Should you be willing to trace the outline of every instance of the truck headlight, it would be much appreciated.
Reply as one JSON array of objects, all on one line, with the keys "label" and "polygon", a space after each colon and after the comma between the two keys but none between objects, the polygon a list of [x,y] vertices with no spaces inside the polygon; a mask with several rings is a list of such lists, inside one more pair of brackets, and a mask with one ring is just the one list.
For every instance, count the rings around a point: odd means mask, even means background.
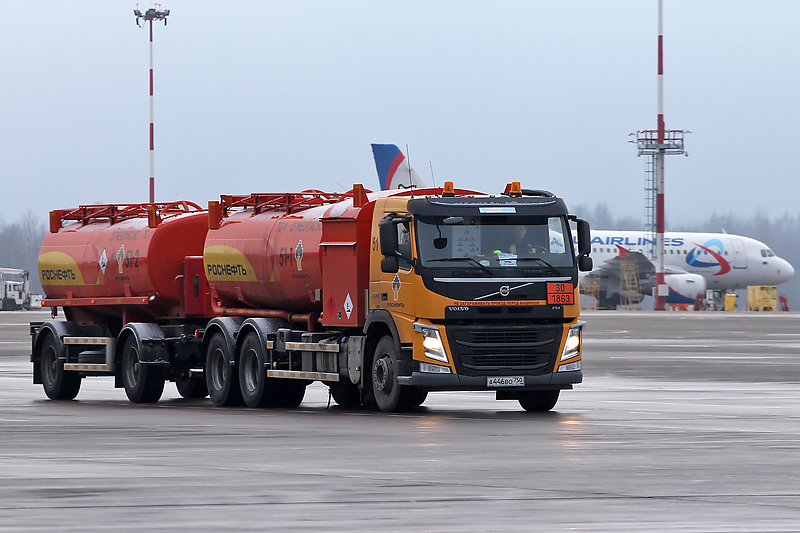
[{"label": "truck headlight", "polygon": [[448,360],[438,328],[434,326],[429,326],[416,323],[414,325],[414,330],[422,333],[423,339],[422,343],[424,350],[424,355],[429,358],[447,363]]},{"label": "truck headlight", "polygon": [[570,328],[560,360],[564,361],[580,355],[581,335],[581,328],[576,327],[574,328]]}]

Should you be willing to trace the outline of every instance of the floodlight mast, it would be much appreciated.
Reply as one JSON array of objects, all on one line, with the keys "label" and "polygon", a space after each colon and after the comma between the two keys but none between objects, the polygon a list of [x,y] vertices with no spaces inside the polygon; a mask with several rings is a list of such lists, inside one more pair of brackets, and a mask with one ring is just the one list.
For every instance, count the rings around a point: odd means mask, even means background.
[{"label": "floodlight mast", "polygon": [[143,13],[138,9],[138,1],[134,10],[137,26],[145,27],[139,23],[141,19],[145,24],[149,21],[149,36],[150,48],[149,52],[150,66],[149,72],[150,84],[150,167],[149,194],[149,202],[154,203],[155,184],[154,171],[154,114],[153,91],[153,20],[163,21],[165,26],[167,23],[167,17],[170,13],[169,9],[161,9],[162,3],[156,2],[153,4],[155,7],[150,8]]}]

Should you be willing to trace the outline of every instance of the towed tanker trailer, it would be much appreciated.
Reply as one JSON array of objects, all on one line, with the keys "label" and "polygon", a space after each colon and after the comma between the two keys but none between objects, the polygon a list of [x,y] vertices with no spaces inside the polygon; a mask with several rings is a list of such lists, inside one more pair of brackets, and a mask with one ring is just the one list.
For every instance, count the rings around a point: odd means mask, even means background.
[{"label": "towed tanker trailer", "polygon": [[[564,201],[547,192],[522,189],[516,181],[499,196],[455,189],[449,181],[445,187],[371,192],[358,185],[343,195],[315,191],[222,196],[205,210],[191,203],[86,206],[51,212],[50,229],[41,246],[39,273],[54,320],[31,324],[33,377],[51,399],[75,399],[83,377],[111,375],[133,403],[158,402],[166,381],[174,381],[182,397],[209,397],[215,406],[294,407],[302,402],[308,383],[322,381],[339,405],[375,404],[384,411],[406,410],[422,404],[431,390],[494,391],[497,399],[515,399],[528,411],[549,411],[562,391],[582,381],[578,270],[591,270],[589,225],[568,214]],[[55,320],[57,307],[61,307],[67,320]],[[522,233],[529,243],[511,242]],[[578,231],[573,241],[570,220]]]}]

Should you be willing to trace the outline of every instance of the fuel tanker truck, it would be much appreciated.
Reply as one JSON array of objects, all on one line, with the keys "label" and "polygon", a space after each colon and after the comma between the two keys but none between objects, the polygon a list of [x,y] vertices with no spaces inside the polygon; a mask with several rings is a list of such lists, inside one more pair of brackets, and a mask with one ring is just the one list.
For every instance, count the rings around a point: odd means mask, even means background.
[{"label": "fuel tanker truck", "polygon": [[[93,205],[50,212],[50,230],[40,247],[39,274],[53,320],[31,323],[33,378],[51,399],[75,399],[84,377],[110,375],[133,403],[158,402],[166,381],[173,381],[183,398],[209,397],[215,406],[294,407],[302,402],[308,383],[324,382],[339,405],[375,404],[384,411],[406,410],[422,404],[430,391],[494,391],[498,400],[517,400],[526,411],[552,410],[561,392],[582,381],[578,270],[591,270],[589,225],[569,214],[563,200],[546,191],[526,190],[514,181],[498,196],[457,189],[449,181],[444,187],[371,192],[358,185],[345,194],[316,192],[224,195],[204,209],[188,201],[165,204]],[[60,306],[66,319],[56,318]]]}]

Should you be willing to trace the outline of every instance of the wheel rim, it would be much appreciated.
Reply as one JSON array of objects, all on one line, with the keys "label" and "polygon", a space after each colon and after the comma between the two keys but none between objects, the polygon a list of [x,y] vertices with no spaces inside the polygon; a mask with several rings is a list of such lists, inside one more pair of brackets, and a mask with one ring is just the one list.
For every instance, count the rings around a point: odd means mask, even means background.
[{"label": "wheel rim", "polygon": [[58,359],[55,352],[55,348],[51,345],[49,345],[44,352],[42,363],[44,371],[43,376],[45,383],[48,387],[52,387],[57,379],[58,365]]},{"label": "wheel rim", "polygon": [[373,374],[376,389],[383,394],[388,396],[391,393],[393,377],[392,379],[391,361],[388,355],[384,354],[376,362]]},{"label": "wheel rim", "polygon": [[132,388],[136,388],[138,384],[141,367],[136,348],[131,346],[128,352],[127,363],[125,369],[127,380]]},{"label": "wheel rim", "polygon": [[225,379],[225,356],[223,352],[219,347],[212,352],[209,371],[213,388],[218,391],[224,387]]},{"label": "wheel rim", "polygon": [[244,375],[244,386],[248,393],[252,393],[256,391],[259,385],[260,380],[258,359],[258,355],[254,349],[250,349],[245,352],[243,362],[242,360]]}]

